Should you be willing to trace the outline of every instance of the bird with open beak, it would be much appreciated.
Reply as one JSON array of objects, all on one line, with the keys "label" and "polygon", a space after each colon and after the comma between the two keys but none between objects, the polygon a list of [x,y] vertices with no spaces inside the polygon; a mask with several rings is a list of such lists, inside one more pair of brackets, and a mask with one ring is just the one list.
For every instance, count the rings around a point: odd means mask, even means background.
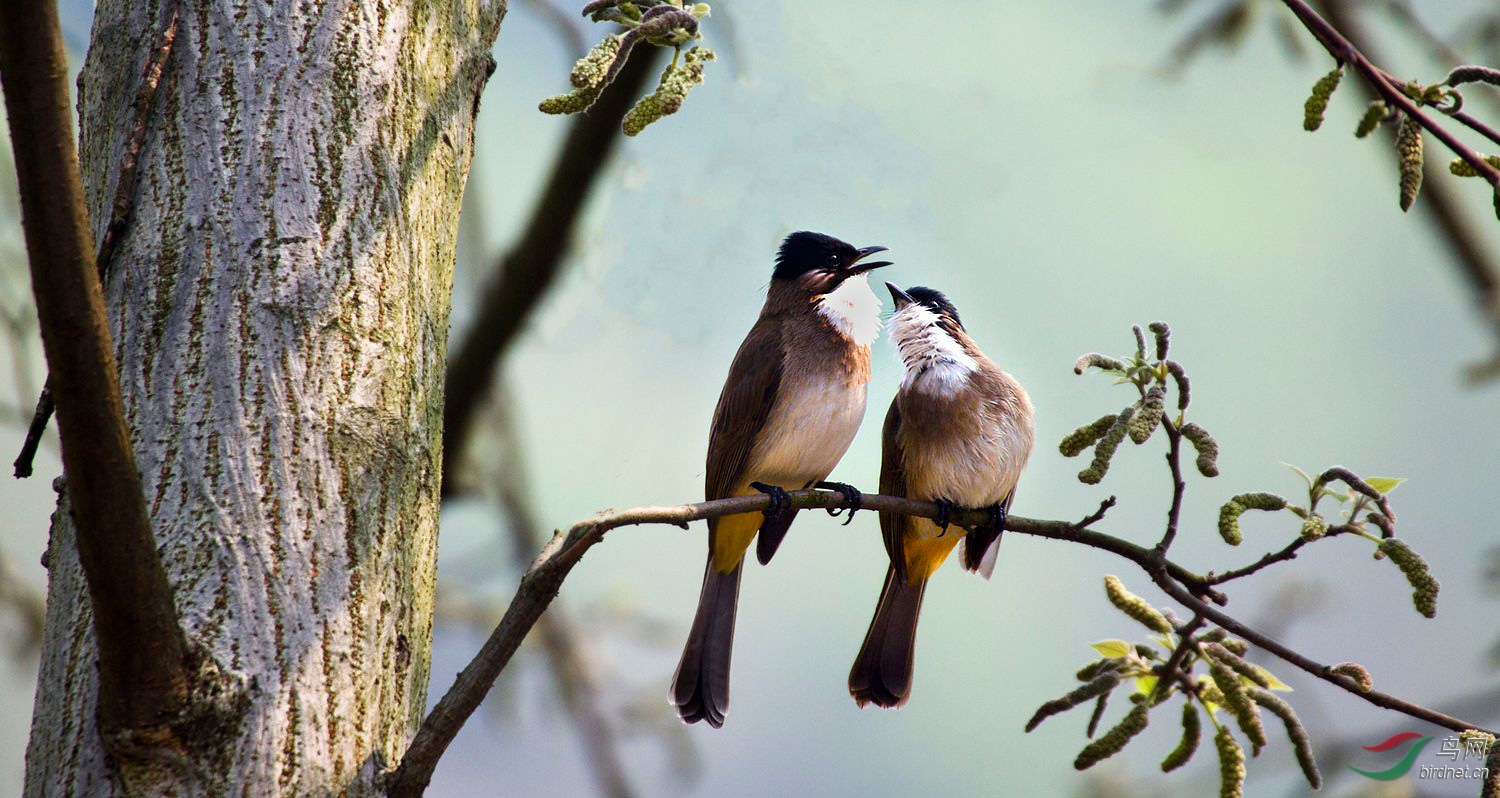
[{"label": "bird with open beak", "polygon": [[[953,304],[941,292],[918,286],[905,291],[887,282],[896,306],[888,330],[904,368],[904,377],[884,422],[880,493],[939,503],[941,510],[939,521],[881,512],[880,524],[890,563],[873,620],[849,676],[849,692],[860,706],[898,707],[906,702],[911,688],[916,627],[927,580],[961,542],[963,567],[990,577],[1006,515],[1014,496],[1014,489],[1034,443],[1033,408],[1023,387],[982,353],[966,331]],[[945,518],[956,508],[990,509],[988,522],[972,530],[950,527]]]},{"label": "bird with open beak", "polygon": [[769,493],[773,499],[769,510],[709,519],[709,551],[697,610],[671,689],[671,699],[683,721],[721,727],[729,704],[729,674],[738,593],[745,554],[758,532],[757,557],[762,564],[770,561],[797,513],[787,507],[786,491],[820,485],[843,490],[851,507],[857,506],[857,491],[846,485],[824,482],[847,450],[863,418],[870,370],[870,345],[879,334],[881,303],[867,284],[867,273],[890,262],[865,260],[885,247],[857,248],[831,236],[805,231],[790,234],[780,247],[764,306],[733,360],[712,420],[706,467],[706,499]]}]

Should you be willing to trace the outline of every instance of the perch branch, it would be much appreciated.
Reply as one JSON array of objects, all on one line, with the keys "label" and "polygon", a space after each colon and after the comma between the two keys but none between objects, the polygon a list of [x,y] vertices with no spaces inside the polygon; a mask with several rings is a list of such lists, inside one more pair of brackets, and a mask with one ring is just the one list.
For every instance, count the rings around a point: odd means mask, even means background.
[{"label": "perch branch", "polygon": [[[646,524],[670,524],[686,528],[691,521],[765,510],[771,500],[765,496],[747,496],[672,506],[649,506],[602,514],[556,534],[524,574],[514,598],[493,633],[422,724],[393,778],[391,794],[394,798],[419,796],[425,788],[440,757],[506,666],[519,645],[555,597],[564,579],[585,552],[615,528]],[[1007,532],[1081,544],[1117,554],[1141,567],[1166,593],[1200,618],[1209,620],[1296,666],[1374,704],[1452,729],[1481,728],[1473,724],[1377,691],[1362,692],[1353,680],[1334,674],[1326,667],[1240,622],[1213,605],[1228,603],[1207,579],[1167,559],[1158,548],[1148,548],[1089,528],[1113,502],[1107,500],[1098,511],[1078,523],[1011,516],[1007,523]],[[863,509],[936,519],[940,511],[936,504],[892,496],[865,493]],[[791,491],[791,509],[840,508],[845,499],[834,491]],[[974,526],[986,522],[985,511],[964,511],[951,516],[951,522],[961,526]]]},{"label": "perch branch", "polygon": [[13,140],[26,244],[45,354],[52,372],[77,549],[91,597],[99,666],[99,719],[106,746],[119,756],[119,745],[161,745],[172,741],[169,729],[187,704],[188,686],[184,637],[179,625],[171,591],[155,545],[126,424],[101,284],[96,266],[73,137],[66,77],[68,73],[54,0],[13,0],[0,5],[0,74]]}]

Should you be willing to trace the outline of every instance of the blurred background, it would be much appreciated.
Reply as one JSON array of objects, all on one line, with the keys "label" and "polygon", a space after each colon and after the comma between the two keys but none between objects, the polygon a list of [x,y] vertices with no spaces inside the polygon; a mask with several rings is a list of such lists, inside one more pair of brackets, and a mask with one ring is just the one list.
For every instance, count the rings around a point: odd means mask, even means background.
[{"label": "blurred background", "polygon": [[[1190,476],[1177,560],[1199,571],[1239,566],[1292,539],[1289,519],[1246,518],[1246,544],[1231,550],[1213,530],[1219,504],[1239,491],[1300,492],[1289,464],[1410,478],[1393,496],[1403,534],[1444,584],[1436,621],[1417,616],[1401,574],[1360,539],[1337,538],[1232,588],[1230,611],[1321,662],[1360,661],[1382,690],[1491,725],[1500,719],[1494,501],[1500,468],[1500,383],[1467,379],[1500,345],[1425,203],[1401,215],[1389,136],[1351,137],[1366,100],[1349,77],[1316,136],[1301,130],[1302,101],[1332,62],[1275,2],[877,4],[832,2],[716,3],[704,41],[721,55],[682,111],[619,145],[587,192],[558,276],[501,367],[501,387],[477,421],[458,496],[444,504],[431,700],[440,696],[497,619],[539,537],[605,508],[701,499],[708,422],[732,354],[759,310],[778,240],[804,227],[891,249],[883,279],[947,291],[983,349],[1028,387],[1038,412],[1038,445],[1012,510],[1025,517],[1079,519],[1112,493],[1121,501],[1098,528],[1149,546],[1159,537],[1171,491],[1160,439],[1122,449],[1102,487],[1082,486],[1055,443],[1071,429],[1128,403],[1131,389],[1071,373],[1079,353],[1132,351],[1130,324],[1169,320],[1176,357],[1194,378],[1193,418],[1214,432],[1222,448],[1219,479]],[[1217,791],[1217,765],[1210,746],[1185,770],[1163,777],[1155,763],[1176,744],[1176,722],[1152,727],[1123,754],[1081,775],[1070,764],[1085,741],[1086,709],[1021,733],[1036,706],[1067,691],[1100,638],[1145,639],[1141,629],[1107,605],[1100,577],[1111,572],[1158,605],[1168,603],[1133,565],[1100,551],[1009,535],[991,583],[945,567],[927,593],[912,701],[902,711],[857,710],[844,684],[886,567],[873,513],[851,524],[804,512],[772,568],[749,568],[740,601],[732,710],[723,730],[680,726],[665,695],[699,590],[704,527],[620,529],[575,569],[553,610],[435,774],[431,795],[1203,795]],[[484,97],[461,232],[453,311],[455,349],[504,255],[521,239],[554,162],[573,119],[538,114],[537,100],[565,89],[568,67],[604,31],[547,0],[513,0],[495,51],[499,66]],[[31,481],[0,480],[0,625],[0,793],[19,793],[36,666],[34,621],[57,456],[50,432]],[[1500,62],[1500,23],[1486,0],[1345,3],[1382,66],[1401,76],[1438,81],[1456,61]],[[1,455],[12,457],[44,374],[34,325],[10,164],[0,170]],[[1377,794],[1343,763],[1379,770],[1390,763],[1358,749],[1406,729],[1438,733],[1262,658],[1290,686],[1334,795]],[[834,477],[873,490],[877,482],[880,420],[900,378],[894,352],[878,341],[866,424]],[[1443,181],[1483,258],[1500,263],[1500,231],[1482,182]],[[1289,745],[1277,735],[1250,768],[1248,795],[1304,794]],[[1476,795],[1479,783],[1429,780],[1379,785],[1380,795]],[[86,52],[92,5],[64,0],[64,24],[76,65]],[[1472,90],[1469,111],[1496,123],[1500,106]],[[1441,167],[1450,156],[1429,142],[1428,159]],[[1445,763],[1431,745],[1417,764]]]}]

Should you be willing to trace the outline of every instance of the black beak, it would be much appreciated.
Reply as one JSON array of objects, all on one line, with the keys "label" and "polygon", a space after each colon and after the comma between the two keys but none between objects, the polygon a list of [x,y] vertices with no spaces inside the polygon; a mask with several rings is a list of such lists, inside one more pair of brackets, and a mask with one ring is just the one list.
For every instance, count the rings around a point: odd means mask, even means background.
[{"label": "black beak", "polygon": [[895,308],[898,310],[906,305],[915,301],[908,293],[896,285],[890,282],[886,282],[886,286],[893,298]]},{"label": "black beak", "polygon": [[859,249],[857,256],[846,268],[851,275],[856,275],[893,264],[889,261],[880,261],[865,263],[860,262],[865,258],[878,252],[888,251],[885,246],[870,246]]}]

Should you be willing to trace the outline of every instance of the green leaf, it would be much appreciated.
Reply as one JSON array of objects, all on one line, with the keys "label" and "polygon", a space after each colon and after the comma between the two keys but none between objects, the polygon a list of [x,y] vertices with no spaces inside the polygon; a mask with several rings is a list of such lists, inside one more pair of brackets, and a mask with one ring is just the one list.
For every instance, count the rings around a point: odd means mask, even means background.
[{"label": "green leaf", "polygon": [[1331,489],[1326,486],[1319,488],[1319,496],[1331,498],[1342,504],[1350,500],[1347,492],[1341,492]]},{"label": "green leaf", "polygon": [[1157,635],[1152,635],[1149,639],[1163,647],[1168,652],[1172,651],[1175,647],[1174,643],[1169,639],[1163,636]]},{"label": "green leaf", "polygon": [[1153,674],[1144,674],[1137,677],[1135,681],[1137,692],[1143,695],[1150,696],[1156,688],[1158,681],[1158,677]]},{"label": "green leaf", "polygon": [[1281,692],[1290,692],[1294,690],[1291,687],[1282,682],[1265,668],[1258,665],[1251,664],[1251,666],[1265,678],[1271,690]]},{"label": "green leaf", "polygon": [[1365,479],[1368,484],[1382,494],[1388,494],[1407,479],[1404,478],[1369,477]]},{"label": "green leaf", "polygon": [[1311,489],[1313,482],[1312,478],[1304,471],[1296,466],[1288,463],[1282,462],[1281,464],[1294,472],[1303,478],[1306,483],[1308,488]]},{"label": "green leaf", "polygon": [[1092,643],[1091,647],[1104,657],[1117,658],[1126,656],[1131,650],[1129,644],[1122,640],[1114,639]]}]

